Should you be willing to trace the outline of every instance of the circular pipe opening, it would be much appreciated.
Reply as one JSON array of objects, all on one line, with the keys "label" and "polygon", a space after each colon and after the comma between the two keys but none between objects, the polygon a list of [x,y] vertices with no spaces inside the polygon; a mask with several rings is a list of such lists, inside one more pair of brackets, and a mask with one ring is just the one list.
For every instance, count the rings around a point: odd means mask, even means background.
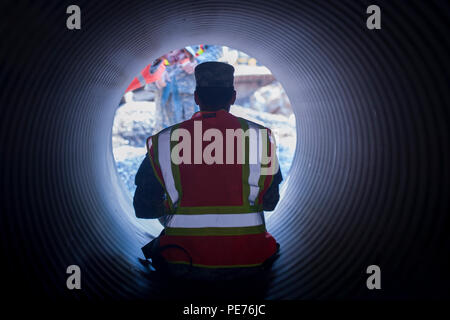
[{"label": "circular pipe opening", "polygon": [[[159,34],[156,28],[149,27],[148,34],[150,41],[146,43],[135,39],[128,40],[133,47],[134,56],[130,59],[130,54],[115,50],[108,58],[108,63],[95,67],[100,72],[106,72],[110,75],[97,74],[102,78],[110,77],[114,85],[97,108],[102,114],[96,113],[96,139],[109,140],[115,111],[111,106],[119,100],[124,90],[149,59],[153,59],[174,48],[195,43],[219,43],[227,46],[240,48],[251,56],[257,56],[263,65],[267,66],[283,85],[290,99],[296,117],[297,145],[290,172],[281,190],[282,198],[272,216],[267,222],[269,230],[282,245],[283,255],[275,265],[276,283],[267,294],[276,296],[278,288],[283,288],[283,295],[293,294],[294,289],[302,284],[302,274],[313,273],[311,286],[333,273],[323,265],[314,269],[310,262],[317,248],[325,246],[330,233],[329,226],[342,223],[343,216],[329,214],[326,208],[337,207],[340,195],[350,183],[348,173],[353,163],[346,161],[347,156],[359,146],[354,144],[358,135],[352,136],[350,130],[361,132],[362,126],[371,131],[365,115],[361,114],[357,117],[346,109],[344,101],[355,103],[358,95],[345,79],[345,75],[336,66],[343,63],[334,56],[332,48],[326,41],[327,36],[322,34],[324,42],[317,43],[311,33],[321,33],[312,25],[308,25],[309,32],[298,30],[291,34],[280,28],[274,28],[274,20],[262,11],[252,18],[233,9],[230,13],[220,13],[221,19],[214,21],[207,32],[198,32],[197,19],[166,38]],[[147,230],[148,234],[138,230],[125,219],[124,212],[134,212],[129,199],[125,196],[114,166],[112,150],[110,145],[108,151],[109,169],[98,176],[98,189],[105,191],[107,186],[109,196],[104,204],[108,209],[108,216],[117,222],[115,232],[121,228],[124,239],[122,243],[123,253],[133,263],[140,254],[139,248],[148,241],[149,234],[156,234],[159,229]],[[161,21],[162,28],[172,28],[171,19]],[[184,13],[169,13],[172,18],[183,19]],[[261,29],[257,31],[251,23],[256,18]],[[106,47],[115,46],[110,39],[105,40]],[[294,33],[297,40],[286,43]],[[111,65],[115,66],[120,72],[111,72]],[[358,177],[359,173],[353,172],[352,179]],[[295,287],[284,287],[289,284],[297,283]],[[357,71],[349,69],[350,76]],[[125,74],[119,78],[116,74]],[[341,152],[347,148],[348,153]],[[345,186],[339,190],[338,185]]]},{"label": "circular pipe opening", "polygon": [[[117,171],[126,188],[122,188],[131,201],[135,190],[134,177],[146,153],[146,139],[167,126],[189,119],[198,108],[194,100],[195,78],[193,73],[184,72],[181,62],[190,58],[195,65],[207,61],[220,61],[229,63],[235,67],[235,87],[237,98],[230,111],[234,115],[242,117],[270,128],[275,136],[280,167],[283,177],[282,188],[288,176],[295,150],[296,137],[295,118],[290,102],[282,86],[267,67],[261,65],[255,57],[251,57],[241,51],[223,46],[193,45],[186,48],[174,50],[143,68],[129,85],[115,113],[113,129],[112,147]],[[157,219],[137,219],[133,212],[127,212],[130,219],[137,227],[140,233],[149,233],[156,237],[163,228]],[[273,212],[266,212],[266,220],[269,220]],[[173,60],[171,66],[168,58]],[[186,50],[194,52],[195,56]]]}]

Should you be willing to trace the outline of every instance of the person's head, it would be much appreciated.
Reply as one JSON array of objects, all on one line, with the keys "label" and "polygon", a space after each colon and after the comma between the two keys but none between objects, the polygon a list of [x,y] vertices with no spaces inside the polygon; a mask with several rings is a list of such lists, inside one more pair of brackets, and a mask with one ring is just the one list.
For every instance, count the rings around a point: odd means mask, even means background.
[{"label": "person's head", "polygon": [[234,74],[234,67],[228,64],[220,62],[206,62],[198,65],[195,69],[195,75],[197,87],[195,93],[195,101],[199,106],[201,111],[215,111],[221,109],[225,109],[229,111],[230,106],[235,103],[236,95],[233,84],[234,80],[233,72]]}]

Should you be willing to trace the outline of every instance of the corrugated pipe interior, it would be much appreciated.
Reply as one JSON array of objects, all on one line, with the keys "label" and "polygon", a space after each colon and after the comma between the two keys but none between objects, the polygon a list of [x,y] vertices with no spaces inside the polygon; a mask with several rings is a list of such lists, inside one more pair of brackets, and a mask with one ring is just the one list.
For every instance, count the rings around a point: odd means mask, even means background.
[{"label": "corrugated pipe interior", "polygon": [[[448,262],[443,264],[441,257],[448,256],[449,238],[443,227],[448,223],[446,194],[448,190],[448,93],[448,35],[444,34],[448,20],[448,3],[422,1],[377,1],[382,11],[382,30],[369,30],[366,26],[368,1],[166,1],[113,2],[95,1],[77,1],[82,13],[81,30],[66,30],[64,5],[27,3],[33,10],[12,9],[7,12],[18,28],[3,37],[15,45],[1,54],[7,61],[3,74],[8,76],[2,96],[5,105],[1,128],[2,154],[8,155],[2,165],[2,195],[8,200],[2,201],[2,217],[5,264],[10,273],[22,271],[27,276],[14,278],[16,294],[77,298],[145,298],[158,296],[158,285],[142,276],[137,257],[143,257],[140,248],[155,231],[139,229],[129,217],[132,207],[117,174],[112,153],[111,130],[116,107],[129,83],[149,61],[173,49],[200,43],[226,45],[249,53],[270,69],[286,90],[296,114],[297,140],[296,153],[277,208],[267,221],[268,229],[281,245],[281,255],[274,265],[264,297],[271,299],[388,298],[411,298],[448,295]],[[73,264],[81,266],[84,290],[74,292],[66,289],[66,267]],[[367,267],[373,264],[381,266],[383,291],[371,291],[366,288]],[[27,34],[26,41],[18,36]]]}]

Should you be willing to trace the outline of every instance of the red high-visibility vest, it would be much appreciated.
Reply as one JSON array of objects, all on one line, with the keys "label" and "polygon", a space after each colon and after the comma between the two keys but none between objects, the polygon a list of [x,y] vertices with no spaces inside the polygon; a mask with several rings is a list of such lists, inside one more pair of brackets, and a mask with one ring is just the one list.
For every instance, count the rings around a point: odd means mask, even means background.
[{"label": "red high-visibility vest", "polygon": [[[270,130],[250,121],[237,117],[222,109],[214,112],[198,112],[190,119],[166,129],[147,139],[148,154],[154,171],[167,195],[166,205],[170,212],[166,220],[165,235],[160,236],[160,247],[173,244],[184,248],[188,254],[175,246],[162,251],[162,255],[168,262],[189,264],[191,257],[193,266],[214,268],[227,267],[250,267],[260,265],[276,252],[276,241],[266,230],[262,199],[270,185],[276,172],[273,163],[277,161]],[[196,158],[205,152],[212,139],[207,133],[217,130],[222,134],[224,147],[221,165],[220,157],[214,158],[217,163],[207,164],[204,158],[200,159],[201,164],[195,164]],[[172,161],[172,153],[177,154],[174,148],[180,141],[190,145],[190,151],[184,149],[180,155],[186,162]],[[261,157],[264,147],[269,150],[270,162],[262,164]],[[230,137],[233,132],[237,134],[233,136],[234,146],[227,139],[227,128]],[[253,129],[258,134],[238,135],[252,131],[247,129]],[[264,135],[259,129],[267,130],[268,135]],[[216,148],[214,156],[218,156],[220,152]],[[239,151],[242,159],[239,163]]]}]

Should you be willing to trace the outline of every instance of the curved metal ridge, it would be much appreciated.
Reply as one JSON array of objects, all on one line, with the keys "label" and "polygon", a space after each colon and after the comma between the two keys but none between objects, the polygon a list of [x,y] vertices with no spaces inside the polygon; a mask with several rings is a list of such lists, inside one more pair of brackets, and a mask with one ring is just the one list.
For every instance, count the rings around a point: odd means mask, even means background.
[{"label": "curved metal ridge", "polygon": [[[286,90],[295,111],[297,122],[297,148],[282,200],[268,221],[268,229],[281,244],[281,257],[275,262],[265,298],[272,299],[387,298],[448,297],[448,214],[448,110],[449,100],[448,35],[444,34],[449,16],[448,3],[416,1],[377,1],[382,10],[382,30],[370,31],[365,27],[367,2],[349,1],[164,1],[112,2],[98,1],[76,1],[82,11],[82,30],[70,31],[65,28],[65,7],[60,4],[15,2],[15,7],[7,6],[9,25],[1,25],[2,38],[10,45],[1,52],[2,70],[2,114],[0,130],[2,161],[1,238],[6,271],[17,276],[10,278],[12,294],[84,299],[157,297],[161,289],[157,283],[143,279],[136,260],[147,237],[127,218],[132,206],[124,195],[115,170],[111,147],[111,130],[115,109],[127,85],[145,64],[168,50],[195,43],[221,44],[239,49],[255,57],[270,69]],[[65,288],[66,268],[72,264],[80,265],[84,279],[82,292],[70,292]],[[383,275],[382,293],[366,290],[366,267],[372,264],[380,265]]]}]

